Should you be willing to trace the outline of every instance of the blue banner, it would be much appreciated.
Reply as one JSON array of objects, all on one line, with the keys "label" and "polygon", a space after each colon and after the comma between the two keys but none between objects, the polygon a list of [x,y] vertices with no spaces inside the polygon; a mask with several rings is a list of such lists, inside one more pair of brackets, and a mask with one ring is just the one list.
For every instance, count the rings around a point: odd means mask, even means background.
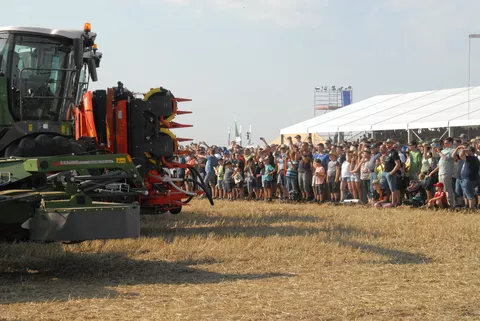
[{"label": "blue banner", "polygon": [[351,104],[352,102],[352,91],[350,90],[346,91],[342,91],[342,106],[346,106]]}]

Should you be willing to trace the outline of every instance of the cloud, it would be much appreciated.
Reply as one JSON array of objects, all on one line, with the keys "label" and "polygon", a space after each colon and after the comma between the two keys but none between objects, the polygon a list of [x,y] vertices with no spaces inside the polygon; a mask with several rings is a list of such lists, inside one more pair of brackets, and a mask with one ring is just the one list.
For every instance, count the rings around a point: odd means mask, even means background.
[{"label": "cloud", "polygon": [[270,22],[287,27],[294,27],[303,25],[312,26],[317,26],[321,24],[323,20],[325,11],[328,4],[328,0],[162,0],[168,3],[181,6],[189,6],[204,9],[217,10],[221,12],[235,15],[250,21],[259,21]]}]

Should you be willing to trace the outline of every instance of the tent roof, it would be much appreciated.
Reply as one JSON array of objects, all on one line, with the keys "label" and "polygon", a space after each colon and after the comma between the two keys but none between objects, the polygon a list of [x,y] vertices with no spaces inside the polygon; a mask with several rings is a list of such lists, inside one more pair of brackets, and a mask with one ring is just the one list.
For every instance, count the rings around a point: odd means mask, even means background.
[{"label": "tent roof", "polygon": [[281,130],[281,134],[302,133],[331,132],[374,131],[428,128],[447,127],[455,127],[473,125],[480,125],[480,87],[460,88],[390,95],[376,96],[344,107],[288,127]]}]

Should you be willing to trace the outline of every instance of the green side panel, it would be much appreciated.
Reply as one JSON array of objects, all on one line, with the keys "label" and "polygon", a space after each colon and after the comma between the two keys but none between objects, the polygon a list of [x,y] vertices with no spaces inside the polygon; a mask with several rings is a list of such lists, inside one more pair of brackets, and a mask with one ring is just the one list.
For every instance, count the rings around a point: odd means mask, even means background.
[{"label": "green side panel", "polygon": [[12,190],[10,191],[4,191],[0,192],[0,224],[21,224],[35,215],[36,208],[40,202],[41,198],[41,194],[27,190]]},{"label": "green side panel", "polygon": [[29,177],[33,174],[25,170],[24,164],[24,160],[20,159],[10,159],[0,158],[0,185],[5,185],[9,183],[14,183]]},{"label": "green side panel", "polygon": [[8,107],[8,93],[7,78],[5,77],[0,77],[0,125],[10,125],[14,123],[12,116]]},{"label": "green side panel", "polygon": [[50,209],[65,208],[87,208],[94,207],[92,200],[87,196],[83,194],[76,194],[69,199],[45,201],[45,207]]},{"label": "green side panel", "polygon": [[125,154],[110,154],[106,155],[92,155],[59,156],[32,158],[27,158],[23,159],[24,172],[41,172],[45,173],[54,172],[58,172],[70,170],[106,169],[120,169],[131,175],[134,182],[138,186],[144,187],[143,179],[129,155]]}]

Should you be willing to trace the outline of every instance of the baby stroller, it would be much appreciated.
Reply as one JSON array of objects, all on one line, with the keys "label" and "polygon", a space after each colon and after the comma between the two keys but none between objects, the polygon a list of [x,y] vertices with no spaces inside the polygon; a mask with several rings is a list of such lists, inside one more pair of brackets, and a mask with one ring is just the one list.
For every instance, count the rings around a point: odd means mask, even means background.
[{"label": "baby stroller", "polygon": [[405,194],[407,198],[404,202],[404,204],[409,205],[415,208],[416,208],[420,207],[424,205],[427,198],[425,187],[425,182],[413,180],[407,188]]}]

